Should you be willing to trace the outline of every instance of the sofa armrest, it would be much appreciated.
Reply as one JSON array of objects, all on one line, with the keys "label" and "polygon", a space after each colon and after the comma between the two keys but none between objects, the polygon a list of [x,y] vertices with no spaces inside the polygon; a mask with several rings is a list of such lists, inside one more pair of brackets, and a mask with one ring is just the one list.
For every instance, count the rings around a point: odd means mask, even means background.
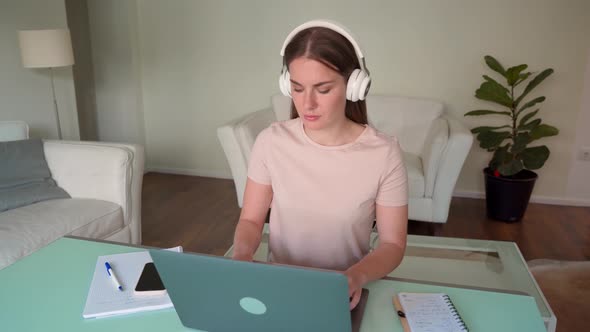
[{"label": "sofa armrest", "polygon": [[442,118],[435,119],[428,133],[420,156],[424,172],[425,184],[424,196],[428,198],[432,197],[435,183],[439,168],[440,168],[441,160],[448,141],[449,131],[449,127],[446,119]]},{"label": "sofa armrest", "polygon": [[118,204],[123,208],[124,223],[130,227],[133,244],[141,244],[141,194],[144,169],[144,149],[140,145],[93,142],[63,141],[44,141],[45,156],[54,181],[74,198],[90,198],[108,201]]},{"label": "sofa armrest", "polygon": [[435,183],[433,195],[433,222],[446,222],[451,200],[455,185],[467,156],[469,152],[473,141],[473,137],[470,131],[458,120],[453,116],[445,112],[442,117],[447,120],[448,126],[448,141],[445,150],[442,155]]},{"label": "sofa armrest", "polygon": [[28,139],[29,137],[29,127],[26,122],[20,121],[0,121],[0,142],[9,141]]},{"label": "sofa armrest", "polygon": [[276,121],[276,117],[271,107],[248,114],[223,125],[217,129],[218,137],[229,164],[236,189],[238,204],[241,208],[243,199],[243,194],[247,178],[247,169],[251,150],[258,134],[272,123]]}]

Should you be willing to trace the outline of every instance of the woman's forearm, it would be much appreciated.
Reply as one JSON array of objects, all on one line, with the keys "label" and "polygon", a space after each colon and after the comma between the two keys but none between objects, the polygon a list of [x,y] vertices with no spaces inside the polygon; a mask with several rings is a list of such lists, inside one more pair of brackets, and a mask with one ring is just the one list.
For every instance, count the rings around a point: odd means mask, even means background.
[{"label": "woman's forearm", "polygon": [[255,222],[245,219],[240,219],[236,228],[234,239],[233,258],[244,258],[251,260],[261,241],[263,224],[262,226]]},{"label": "woman's forearm", "polygon": [[379,279],[385,276],[395,269],[402,261],[405,249],[400,246],[401,245],[390,243],[381,243],[378,247],[353,266],[348,271],[358,276],[361,286],[371,281]]}]

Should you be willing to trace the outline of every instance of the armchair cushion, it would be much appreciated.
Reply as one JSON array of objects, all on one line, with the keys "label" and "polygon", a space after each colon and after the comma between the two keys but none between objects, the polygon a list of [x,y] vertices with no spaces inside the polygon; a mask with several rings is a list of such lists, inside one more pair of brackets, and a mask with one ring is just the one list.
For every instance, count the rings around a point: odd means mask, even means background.
[{"label": "armchair cushion", "polygon": [[0,186],[0,212],[46,200],[71,197],[64,190],[58,187],[52,178],[44,155],[43,142],[39,139],[30,139],[5,142],[0,142]]},{"label": "armchair cushion", "polygon": [[[369,124],[383,133],[393,136],[397,138],[403,150],[417,155],[421,155],[427,135],[435,119],[439,118],[443,111],[443,104],[436,102],[427,100],[393,96],[370,95],[366,99]],[[291,99],[282,95],[273,95],[271,101],[273,110],[278,121],[282,121],[290,119]]]},{"label": "armchair cushion", "polygon": [[421,161],[420,157],[411,153],[405,152],[403,154],[408,180],[408,193],[409,197],[424,197],[425,179],[423,173],[422,161]]},{"label": "armchair cushion", "polygon": [[275,114],[276,121],[284,121],[290,119],[290,112],[292,101],[291,103],[291,98],[284,96],[280,94],[276,94],[271,97],[272,108]]},{"label": "armchair cushion", "polygon": [[425,140],[434,120],[440,117],[444,108],[441,103],[426,100],[404,97],[372,95],[366,99],[369,123],[378,130],[386,134],[394,136],[398,139],[403,150],[412,154],[420,156],[424,145]]},{"label": "armchair cushion", "polygon": [[434,121],[431,129],[428,134],[421,154],[422,164],[424,172],[425,182],[424,197],[432,197],[434,191],[435,181],[440,165],[444,150],[447,145],[448,139],[448,126],[446,120],[439,118]]}]

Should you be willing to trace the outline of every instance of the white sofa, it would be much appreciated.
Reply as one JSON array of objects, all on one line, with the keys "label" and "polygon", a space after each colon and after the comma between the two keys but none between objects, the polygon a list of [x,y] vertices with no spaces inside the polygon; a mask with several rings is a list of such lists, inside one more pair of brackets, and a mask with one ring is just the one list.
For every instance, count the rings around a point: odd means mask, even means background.
[{"label": "white sofa", "polygon": [[[141,195],[144,164],[144,152],[142,147],[137,145],[71,141],[60,141],[46,140],[44,144],[45,157],[53,178],[72,198],[48,200],[6,211],[0,213],[0,270],[6,266],[63,236],[69,235],[127,243],[141,244]],[[0,122],[0,139],[6,141],[28,138],[28,127],[23,122]]]},{"label": "white sofa", "polygon": [[[396,96],[387,96],[369,95],[367,99],[367,104],[369,124],[383,132],[397,137],[404,152],[405,163],[407,168],[409,184],[409,219],[441,223],[447,222],[449,208],[455,184],[473,141],[472,133],[459,121],[445,111],[441,102]],[[258,133],[275,121],[289,120],[291,100],[281,95],[273,95],[271,99],[271,107],[248,114],[226,124],[217,130],[219,139],[230,166],[236,189],[239,207],[241,206],[247,177],[247,168],[251,149]]]}]

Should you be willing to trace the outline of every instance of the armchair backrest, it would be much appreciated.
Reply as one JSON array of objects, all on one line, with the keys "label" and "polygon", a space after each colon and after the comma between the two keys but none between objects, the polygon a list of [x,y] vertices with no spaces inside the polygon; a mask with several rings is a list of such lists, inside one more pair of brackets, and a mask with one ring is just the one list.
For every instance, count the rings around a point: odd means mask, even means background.
[{"label": "armchair backrest", "polygon": [[[374,95],[370,95],[366,98],[369,124],[385,134],[396,136],[403,150],[418,155],[422,153],[424,144],[431,127],[436,119],[442,115],[443,111],[443,104],[439,102],[423,99],[396,96]],[[271,101],[273,110],[278,121],[288,120],[290,113],[291,99],[282,95],[276,95],[272,96]]]}]

